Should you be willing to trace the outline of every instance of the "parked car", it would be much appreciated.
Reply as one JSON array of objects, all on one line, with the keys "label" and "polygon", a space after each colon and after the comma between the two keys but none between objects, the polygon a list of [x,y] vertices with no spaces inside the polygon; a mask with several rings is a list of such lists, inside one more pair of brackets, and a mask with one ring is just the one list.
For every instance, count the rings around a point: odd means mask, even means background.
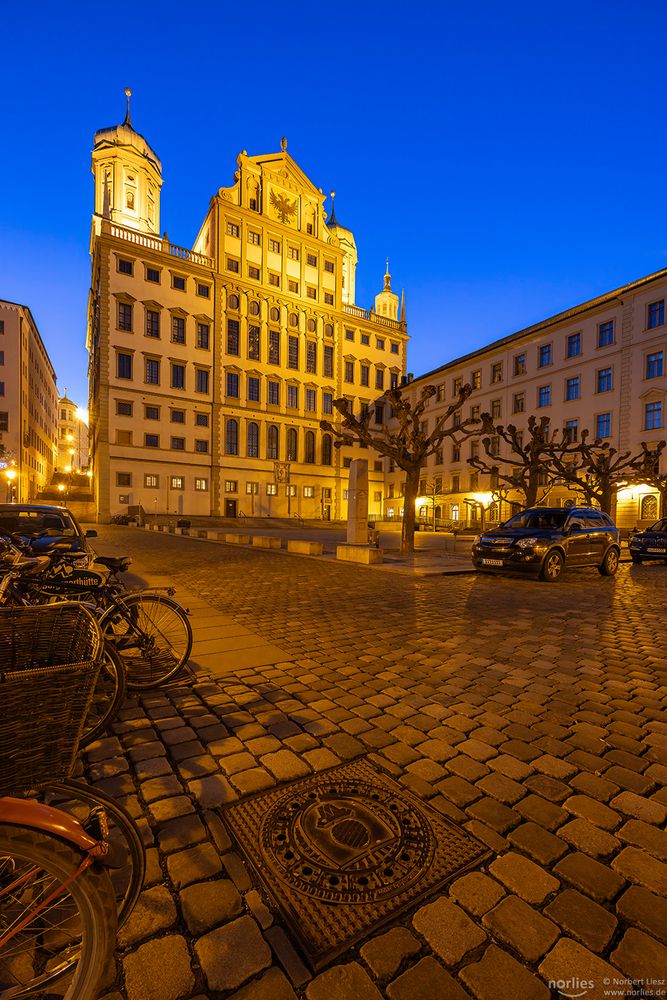
[{"label": "parked car", "polygon": [[647,529],[634,533],[629,540],[628,546],[633,563],[640,563],[646,560],[662,560],[667,562],[667,518],[663,518]]},{"label": "parked car", "polygon": [[601,574],[610,576],[616,573],[619,564],[620,548],[619,532],[608,515],[600,510],[582,507],[560,508],[539,507],[527,509],[513,516],[505,523],[478,536],[473,543],[472,558],[475,567],[482,571],[499,572],[507,571],[533,574],[548,582],[559,580],[564,567],[596,566]]},{"label": "parked car", "polygon": [[96,530],[90,529],[84,532],[71,512],[66,507],[53,505],[35,504],[5,503],[0,505],[0,533],[8,534],[19,533],[27,538],[34,533],[46,531],[47,535],[32,542],[31,547],[37,555],[54,541],[70,544],[71,553],[80,553],[82,559],[89,563],[95,559],[95,553],[87,539],[98,536]]}]

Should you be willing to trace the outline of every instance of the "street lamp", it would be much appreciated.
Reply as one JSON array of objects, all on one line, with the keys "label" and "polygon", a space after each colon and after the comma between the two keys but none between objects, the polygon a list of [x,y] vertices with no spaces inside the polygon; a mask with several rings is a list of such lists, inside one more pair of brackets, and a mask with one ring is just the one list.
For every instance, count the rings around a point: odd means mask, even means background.
[{"label": "street lamp", "polygon": [[17,475],[16,469],[9,467],[4,470],[4,472],[7,482],[7,492],[6,494],[8,503],[14,502],[15,498],[14,493],[14,485]]},{"label": "street lamp", "polygon": [[57,486],[58,491],[63,499],[64,499],[64,495],[66,490],[66,487],[64,483],[59,483]]}]

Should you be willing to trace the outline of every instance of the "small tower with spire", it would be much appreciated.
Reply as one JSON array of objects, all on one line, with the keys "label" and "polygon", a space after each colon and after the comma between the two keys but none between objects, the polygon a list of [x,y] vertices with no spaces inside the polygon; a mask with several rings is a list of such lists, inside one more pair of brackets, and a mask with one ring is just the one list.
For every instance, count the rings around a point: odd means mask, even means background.
[{"label": "small tower with spire", "polygon": [[353,233],[338,222],[335,213],[335,191],[331,191],[331,214],[326,224],[329,231],[337,237],[340,246],[344,253],[342,269],[342,304],[355,305],[356,281],[356,267],[358,260],[356,244]]},{"label": "small tower with spire", "polygon": [[391,290],[391,276],[389,270],[389,259],[386,257],[386,268],[384,278],[384,285],[383,289],[375,298],[375,311],[377,314],[396,321],[398,316],[399,297]]},{"label": "small tower with spire", "polygon": [[162,183],[161,163],[157,155],[144,138],[135,130],[131,120],[130,103],[132,92],[126,87],[126,113],[122,124],[98,130],[95,134],[91,168],[95,179],[95,215],[129,228],[151,234],[160,235],[160,191]]}]

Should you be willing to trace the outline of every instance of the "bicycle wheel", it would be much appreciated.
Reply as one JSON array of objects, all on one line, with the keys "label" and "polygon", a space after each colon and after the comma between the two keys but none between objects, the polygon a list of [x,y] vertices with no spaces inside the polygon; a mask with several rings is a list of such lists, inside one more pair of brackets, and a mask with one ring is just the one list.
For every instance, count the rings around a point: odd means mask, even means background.
[{"label": "bicycle wheel", "polygon": [[125,664],[128,687],[132,689],[150,688],[164,684],[176,676],[186,663],[192,647],[192,630],[186,613],[175,601],[164,595],[152,593],[138,593],[116,598],[117,604],[105,613],[100,621],[100,626],[106,639],[110,641]]},{"label": "bicycle wheel", "polygon": [[133,909],[143,887],[146,865],[145,849],[140,831],[129,813],[110,796],[98,789],[70,779],[40,787],[38,797],[43,801],[75,816],[80,822],[84,823],[91,809],[101,805],[104,809],[109,829],[108,840],[111,845],[125,850],[126,856],[118,868],[108,870],[116,898],[118,927],[122,926]]},{"label": "bicycle wheel", "polygon": [[103,659],[79,744],[80,749],[89,745],[103,733],[119,711],[125,697],[127,682],[125,666],[112,644],[105,642]]},{"label": "bicycle wheel", "polygon": [[[48,993],[48,984],[68,973],[73,977],[64,994],[65,1000],[96,1000],[107,963],[111,960],[115,945],[116,918],[113,891],[106,871],[94,864],[82,873],[39,913],[35,912],[37,906],[76,872],[82,861],[82,854],[57,837],[20,826],[0,825],[0,970],[0,1000]],[[10,938],[9,930],[25,918],[28,923]]]}]

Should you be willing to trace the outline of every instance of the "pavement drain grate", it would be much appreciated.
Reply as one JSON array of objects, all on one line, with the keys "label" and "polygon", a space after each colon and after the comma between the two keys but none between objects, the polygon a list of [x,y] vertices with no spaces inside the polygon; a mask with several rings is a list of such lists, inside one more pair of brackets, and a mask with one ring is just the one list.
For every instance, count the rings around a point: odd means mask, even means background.
[{"label": "pavement drain grate", "polygon": [[274,902],[314,971],[320,968],[368,934],[441,887],[445,883],[491,855],[486,845],[451,823],[426,803],[416,798],[384,772],[362,758],[254,795],[219,810],[251,867]]}]

